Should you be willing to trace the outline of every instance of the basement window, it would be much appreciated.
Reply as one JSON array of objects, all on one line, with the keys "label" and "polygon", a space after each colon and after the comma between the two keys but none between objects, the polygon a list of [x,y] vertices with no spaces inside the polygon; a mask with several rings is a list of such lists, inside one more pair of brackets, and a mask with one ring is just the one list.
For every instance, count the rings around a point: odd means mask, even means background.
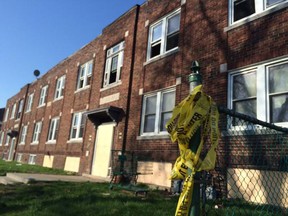
[{"label": "basement window", "polygon": [[36,155],[32,154],[29,155],[28,164],[33,165],[37,164],[36,163]]}]

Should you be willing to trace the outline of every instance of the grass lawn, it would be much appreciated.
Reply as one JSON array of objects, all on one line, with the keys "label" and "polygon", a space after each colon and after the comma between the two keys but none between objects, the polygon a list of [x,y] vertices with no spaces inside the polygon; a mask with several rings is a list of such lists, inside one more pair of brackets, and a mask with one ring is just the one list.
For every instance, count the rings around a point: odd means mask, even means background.
[{"label": "grass lawn", "polygon": [[66,172],[60,169],[56,169],[48,168],[36,165],[22,164],[18,163],[14,161],[8,162],[1,160],[0,161],[0,176],[5,176],[7,172],[14,172],[29,173],[33,173],[52,174],[59,174],[64,175],[71,174],[73,173]]},{"label": "grass lawn", "polygon": [[53,216],[62,215],[60,216],[87,215],[92,215],[103,216],[112,215],[119,216],[155,216],[164,216],[174,215],[178,197],[170,197],[162,191],[150,191],[146,197],[136,196],[132,193],[118,189],[109,190],[109,183],[77,183],[55,182],[53,183],[39,183],[28,185],[22,185],[4,186],[0,185],[0,215],[39,216],[46,215]]},{"label": "grass lawn", "polygon": [[[171,197],[163,191],[154,190],[150,190],[147,197],[136,197],[133,193],[118,189],[109,190],[109,183],[95,183],[49,182],[39,182],[31,184],[0,185],[0,215],[39,216],[71,216],[75,215],[80,216],[93,215],[102,216],[158,216],[171,216],[175,214],[176,207],[178,200],[178,196]],[[239,199],[232,200],[211,200],[206,203],[205,210],[207,216],[237,215],[262,216],[278,216],[287,215],[287,210],[283,211],[275,206],[251,204]],[[62,170],[46,168],[40,166],[23,164],[19,165],[15,162],[6,162],[0,159],[0,175],[4,175],[8,172],[37,173],[58,174],[70,174]]]},{"label": "grass lawn", "polygon": [[[174,215],[179,196],[170,196],[163,191],[151,190],[146,197],[136,196],[131,192],[124,191],[120,189],[109,190],[109,183],[95,183],[49,182],[44,182],[27,185],[22,184],[5,186],[0,184],[0,215],[9,216],[80,216],[139,216],[170,216]],[[218,209],[214,209],[215,201],[208,203],[206,207],[207,216],[239,216],[247,215],[252,216],[281,216],[286,214],[258,205],[253,205],[243,201],[232,202],[227,200],[223,202],[224,206]]]}]

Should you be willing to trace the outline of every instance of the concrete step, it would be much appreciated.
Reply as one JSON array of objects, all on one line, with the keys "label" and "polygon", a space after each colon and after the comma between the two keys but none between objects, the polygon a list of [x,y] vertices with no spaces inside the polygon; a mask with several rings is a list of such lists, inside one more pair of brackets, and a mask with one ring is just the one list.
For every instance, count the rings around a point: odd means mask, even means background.
[{"label": "concrete step", "polygon": [[6,176],[1,176],[0,179],[0,184],[8,185],[13,184],[22,183],[18,181],[10,178]]},{"label": "concrete step", "polygon": [[7,177],[12,180],[16,182],[20,182],[26,184],[29,182],[29,179],[26,178],[22,176],[17,173],[7,173],[6,176]]}]

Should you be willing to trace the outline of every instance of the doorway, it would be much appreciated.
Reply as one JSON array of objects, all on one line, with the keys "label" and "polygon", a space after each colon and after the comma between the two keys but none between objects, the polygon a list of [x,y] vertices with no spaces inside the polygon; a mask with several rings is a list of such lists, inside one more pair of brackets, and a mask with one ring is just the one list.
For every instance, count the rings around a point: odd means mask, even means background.
[{"label": "doorway", "polygon": [[95,144],[93,158],[91,175],[102,177],[107,177],[109,174],[109,169],[111,164],[110,159],[111,161],[111,150],[113,142],[114,132],[114,128],[115,130],[116,123],[106,123],[98,126],[97,131]]}]

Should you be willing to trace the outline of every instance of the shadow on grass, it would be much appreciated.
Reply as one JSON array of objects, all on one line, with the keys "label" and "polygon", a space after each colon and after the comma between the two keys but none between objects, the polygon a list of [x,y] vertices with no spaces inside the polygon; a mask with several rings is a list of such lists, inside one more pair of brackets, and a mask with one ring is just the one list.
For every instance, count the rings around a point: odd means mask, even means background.
[{"label": "shadow on grass", "polygon": [[120,190],[114,190],[112,191],[108,189],[109,185],[106,183],[101,184],[85,183],[72,183],[57,182],[53,183],[46,183],[31,185],[22,185],[16,186],[13,190],[13,186],[4,189],[4,191],[0,188],[1,199],[0,204],[0,215],[63,215],[116,215],[128,215],[150,215],[173,215],[177,204],[177,198],[169,198],[162,196],[156,196],[156,192],[152,192],[146,197],[136,197],[132,194],[124,193]]}]

